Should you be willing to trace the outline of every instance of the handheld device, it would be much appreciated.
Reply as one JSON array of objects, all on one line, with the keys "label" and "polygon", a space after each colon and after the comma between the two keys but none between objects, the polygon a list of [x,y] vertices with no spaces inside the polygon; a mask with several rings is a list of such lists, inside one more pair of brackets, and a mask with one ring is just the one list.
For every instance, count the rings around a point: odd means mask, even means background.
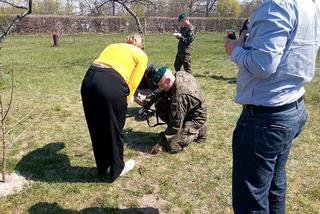
[{"label": "handheld device", "polygon": [[237,39],[235,31],[231,29],[227,29],[226,31],[227,33],[227,37],[232,40],[233,40]]}]

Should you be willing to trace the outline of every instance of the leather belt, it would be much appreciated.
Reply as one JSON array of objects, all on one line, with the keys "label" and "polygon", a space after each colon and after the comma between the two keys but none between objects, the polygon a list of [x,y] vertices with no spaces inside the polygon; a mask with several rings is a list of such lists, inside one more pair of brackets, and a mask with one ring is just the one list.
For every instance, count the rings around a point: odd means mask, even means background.
[{"label": "leather belt", "polygon": [[304,100],[304,95],[297,100],[297,101],[287,104],[281,106],[277,106],[271,107],[265,106],[247,105],[243,105],[243,110],[246,111],[254,112],[259,113],[274,113],[284,111],[292,108],[296,106],[302,101]]}]

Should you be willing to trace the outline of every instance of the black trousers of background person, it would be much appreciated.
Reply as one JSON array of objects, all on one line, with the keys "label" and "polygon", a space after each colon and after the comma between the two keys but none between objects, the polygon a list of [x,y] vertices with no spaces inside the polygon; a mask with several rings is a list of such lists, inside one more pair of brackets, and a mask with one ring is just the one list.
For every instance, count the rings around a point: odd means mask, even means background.
[{"label": "black trousers of background person", "polygon": [[87,72],[82,83],[81,89],[81,93],[84,111],[91,139],[98,173],[101,174],[105,174],[110,166],[110,178],[112,182],[118,177],[124,168],[123,153],[123,131],[127,110],[127,96],[129,93],[129,88],[121,75],[112,69],[95,67],[93,64]]}]

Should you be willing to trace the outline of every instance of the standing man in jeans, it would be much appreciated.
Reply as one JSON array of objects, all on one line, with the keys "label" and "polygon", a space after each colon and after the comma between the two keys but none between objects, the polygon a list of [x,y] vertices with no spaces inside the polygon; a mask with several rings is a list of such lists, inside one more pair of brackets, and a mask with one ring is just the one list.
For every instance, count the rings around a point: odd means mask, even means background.
[{"label": "standing man in jeans", "polygon": [[[239,68],[235,101],[243,106],[243,110],[233,133],[232,149],[233,155],[232,192],[234,213],[285,213],[286,177],[286,165],[292,142],[299,134],[307,119],[307,115],[304,103],[304,84],[312,80],[315,70],[315,62],[319,46],[320,34],[320,0],[264,0],[251,17],[247,32],[243,32],[238,41],[225,38],[224,43],[226,53],[231,56],[231,60],[237,64]],[[244,43],[244,35],[248,35]]]},{"label": "standing man in jeans", "polygon": [[175,37],[179,40],[178,45],[178,49],[175,60],[174,65],[175,71],[180,71],[180,70],[183,64],[183,66],[184,70],[189,73],[191,73],[191,61],[192,47],[192,43],[195,37],[194,27],[193,26],[190,22],[189,18],[189,14],[185,12],[183,12],[178,16],[178,20],[181,26],[179,33],[174,33]]}]

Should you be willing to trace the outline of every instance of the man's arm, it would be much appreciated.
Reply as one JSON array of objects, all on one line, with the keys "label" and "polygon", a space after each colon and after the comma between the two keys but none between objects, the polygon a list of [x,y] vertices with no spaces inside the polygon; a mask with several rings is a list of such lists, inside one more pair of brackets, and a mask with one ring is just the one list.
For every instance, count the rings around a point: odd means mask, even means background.
[{"label": "man's arm", "polygon": [[179,39],[183,41],[184,43],[188,44],[192,43],[195,37],[194,27],[192,25],[184,35],[183,33]]},{"label": "man's arm", "polygon": [[257,10],[249,25],[249,35],[247,39],[247,42],[243,49],[240,45],[241,43],[236,44],[236,46],[231,48],[231,59],[238,65],[240,69],[249,72],[256,78],[267,78],[276,71],[281,59],[291,32],[293,30],[295,22],[293,11],[283,5],[274,2],[265,4]]}]

